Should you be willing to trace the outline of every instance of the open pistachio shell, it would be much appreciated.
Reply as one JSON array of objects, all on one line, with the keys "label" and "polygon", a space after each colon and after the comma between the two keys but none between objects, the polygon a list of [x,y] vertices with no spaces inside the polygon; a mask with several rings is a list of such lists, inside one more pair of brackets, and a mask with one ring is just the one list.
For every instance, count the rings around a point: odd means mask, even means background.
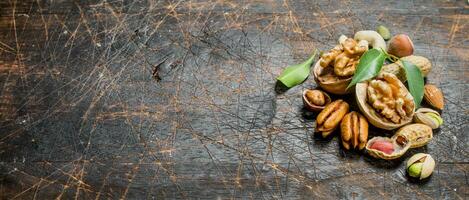
[{"label": "open pistachio shell", "polygon": [[[378,137],[374,137],[368,141],[366,147],[367,153],[376,158],[382,158],[380,159],[390,160],[398,158],[405,154],[405,153],[410,147],[410,143],[406,143],[403,145],[398,144],[396,141],[390,138],[377,136]],[[371,147],[375,142],[380,141],[380,140],[389,142],[393,144],[394,151],[390,154],[388,154],[382,151],[376,149],[372,149]]]},{"label": "open pistachio shell", "polygon": [[430,176],[432,173],[435,167],[435,161],[432,157],[431,155],[423,153],[418,153],[414,155],[407,161],[406,169],[410,169],[408,168],[413,164],[417,162],[422,162],[423,159],[423,164],[419,179],[424,179]]},{"label": "open pistachio shell", "polygon": [[329,80],[322,76],[322,75],[327,73],[327,70],[332,70],[333,72],[333,67],[324,68],[320,65],[321,59],[319,59],[315,64],[313,71],[314,78],[316,82],[321,88],[330,93],[340,95],[347,94],[354,90],[352,89],[346,90],[347,86],[348,86],[352,79],[352,76],[344,78],[332,77],[332,75],[330,75]]},{"label": "open pistachio shell", "polygon": [[330,103],[331,101],[331,99],[329,95],[325,92],[319,90],[315,90],[320,92],[323,94],[325,102],[323,105],[316,105],[308,100],[306,93],[310,90],[306,90],[304,91],[303,92],[302,97],[304,105],[308,110],[313,111],[319,112],[320,111],[324,109],[326,105]]},{"label": "open pistachio shell", "polygon": [[395,140],[398,143],[403,143],[399,141],[405,141],[411,145],[410,148],[415,148],[423,146],[430,142],[433,137],[433,133],[431,127],[428,127],[430,126],[423,124],[417,123],[415,124],[410,124],[403,127],[398,130],[391,139]]},{"label": "open pistachio shell", "polygon": [[429,126],[433,129],[437,129],[438,128],[443,124],[443,120],[438,112],[434,110],[427,108],[419,108],[415,113],[414,118],[414,122],[421,123],[425,124]]},{"label": "open pistachio shell", "polygon": [[[368,104],[367,99],[367,88],[370,81],[365,81],[355,85],[356,97],[357,103],[361,111],[371,124],[379,128],[387,130],[392,130],[400,127],[411,122],[413,116],[415,112],[415,106],[409,117],[403,120],[399,123],[394,123],[385,119],[378,113],[375,110],[372,106]],[[407,92],[407,97],[413,100],[412,95],[408,91],[402,82],[399,82],[400,87]]]}]

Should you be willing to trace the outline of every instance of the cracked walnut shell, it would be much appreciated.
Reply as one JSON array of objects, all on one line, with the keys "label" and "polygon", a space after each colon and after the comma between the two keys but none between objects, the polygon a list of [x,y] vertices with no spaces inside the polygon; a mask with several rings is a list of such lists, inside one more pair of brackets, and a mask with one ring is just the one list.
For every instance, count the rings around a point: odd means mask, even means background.
[{"label": "cracked walnut shell", "polygon": [[353,111],[344,116],[341,123],[341,138],[343,147],[348,150],[351,149],[357,149],[362,150],[366,145],[368,138],[368,123],[365,117],[357,112]]},{"label": "cracked walnut shell", "polygon": [[330,135],[338,126],[340,122],[345,115],[349,110],[349,106],[348,103],[340,99],[339,99],[327,105],[319,114],[316,119],[316,127],[315,132],[320,132],[324,138]]},{"label": "cracked walnut shell", "polygon": [[319,85],[322,88],[326,91],[335,94],[345,94],[350,92],[353,90],[345,90],[350,82],[358,64],[360,56],[368,49],[368,43],[363,40],[358,42],[351,38],[341,36],[339,43],[341,43],[328,52],[324,53],[314,67],[313,72],[315,80]]},{"label": "cracked walnut shell", "polygon": [[415,105],[412,96],[403,84],[394,74],[386,73],[382,73],[376,78],[366,82],[358,83],[355,88],[357,102],[361,111],[371,124],[379,128],[390,130],[398,128],[411,122],[415,111]]}]

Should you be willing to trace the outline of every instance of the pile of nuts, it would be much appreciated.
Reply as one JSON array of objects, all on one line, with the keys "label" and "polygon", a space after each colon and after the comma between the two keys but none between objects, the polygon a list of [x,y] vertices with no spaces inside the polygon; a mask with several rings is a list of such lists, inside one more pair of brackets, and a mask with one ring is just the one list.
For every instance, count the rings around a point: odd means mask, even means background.
[{"label": "pile of nuts", "polygon": [[[343,95],[352,92],[345,90],[344,84],[351,83],[348,79],[344,82],[345,78],[350,78],[355,73],[360,57],[369,49],[368,45],[383,48],[384,39],[377,33],[373,31],[361,31],[356,34],[354,39],[343,36],[339,37],[339,44],[329,51],[321,56],[320,60],[316,63],[314,73],[316,82],[324,91],[317,89],[303,91],[303,101],[306,109],[320,113],[317,115],[315,132],[320,134],[324,137],[329,137],[340,125],[340,138],[343,148],[347,150],[360,150],[365,149],[368,154],[376,158],[389,160],[398,158],[405,154],[408,149],[421,147],[429,143],[433,137],[433,129],[439,128],[443,122],[439,112],[428,108],[421,108],[415,111],[416,107],[412,96],[404,84],[402,65],[400,61],[383,66],[379,75],[371,80],[360,83],[355,86],[355,94],[360,111],[350,111],[349,103],[341,99],[332,100],[326,92]],[[388,53],[396,56],[419,67],[425,77],[431,70],[431,63],[425,57],[413,55],[413,44],[408,36],[401,34],[391,38],[388,48]],[[410,158],[407,168],[410,176],[422,179],[431,175],[435,163],[429,154],[416,154],[417,159]],[[433,85],[425,85],[424,100],[431,106],[439,110],[443,110],[444,102],[443,92]],[[400,128],[391,138],[378,136],[368,139],[369,123],[379,128],[390,130]]]}]

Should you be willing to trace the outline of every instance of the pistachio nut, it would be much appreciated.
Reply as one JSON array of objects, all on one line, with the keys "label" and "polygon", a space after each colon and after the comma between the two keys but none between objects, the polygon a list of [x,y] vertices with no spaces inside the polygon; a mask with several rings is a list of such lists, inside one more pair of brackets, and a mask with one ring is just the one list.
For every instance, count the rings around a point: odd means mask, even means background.
[{"label": "pistachio nut", "polygon": [[432,173],[435,167],[435,161],[431,156],[431,155],[423,153],[418,153],[414,155],[407,161],[407,163],[406,168],[409,175],[410,176],[415,178],[424,179],[430,176]]},{"label": "pistachio nut", "polygon": [[321,132],[323,137],[326,137],[330,135],[337,127],[342,119],[349,110],[349,106],[348,103],[340,99],[329,104],[321,111],[317,117],[316,122],[316,127],[315,131],[317,132]]},{"label": "pistachio nut", "polygon": [[433,129],[437,129],[438,128],[443,124],[443,120],[438,112],[434,110],[427,108],[421,108],[417,110],[414,116],[414,122],[425,124],[429,126]]},{"label": "pistachio nut", "polygon": [[391,36],[390,32],[388,28],[382,25],[381,25],[377,27],[377,32],[382,36],[384,40],[388,40],[392,37]]},{"label": "pistachio nut", "polygon": [[410,143],[410,148],[415,148],[423,146],[430,142],[433,137],[433,133],[431,127],[428,126],[428,125],[417,123],[413,124],[411,124],[404,126],[397,131],[392,138],[394,140],[399,144],[403,145],[406,143]]},{"label": "pistachio nut", "polygon": [[368,138],[368,123],[365,117],[357,112],[353,111],[344,116],[341,123],[341,138],[343,147],[348,150],[356,148],[362,150],[366,145]]}]

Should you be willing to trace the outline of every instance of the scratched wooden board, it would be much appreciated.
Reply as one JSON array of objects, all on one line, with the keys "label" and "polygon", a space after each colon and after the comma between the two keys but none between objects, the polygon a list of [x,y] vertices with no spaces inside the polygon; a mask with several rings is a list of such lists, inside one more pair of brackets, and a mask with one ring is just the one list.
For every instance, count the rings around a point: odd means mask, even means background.
[{"label": "scratched wooden board", "polygon": [[[0,3],[0,199],[160,199],[164,198],[189,199],[239,198],[252,199],[380,199],[384,198],[467,199],[469,194],[468,180],[469,164],[468,148],[469,116],[469,7],[466,1],[296,1],[164,1],[136,0],[30,1],[5,0]],[[434,139],[425,147],[410,150],[403,158],[396,161],[377,160],[358,152],[346,152],[340,147],[337,137],[325,140],[313,136],[315,115],[302,108],[301,93],[304,89],[317,87],[311,76],[300,86],[287,90],[276,84],[275,78],[286,65],[302,62],[314,49],[325,50],[332,48],[341,34],[351,35],[356,31],[374,28],[381,24],[388,26],[392,33],[406,33],[414,40],[416,54],[427,57],[433,62],[433,69],[426,81],[438,85],[445,94],[444,125],[434,133]],[[405,173],[405,160],[418,151],[429,153],[438,161],[435,171],[429,181],[410,182]],[[372,135],[390,135],[387,131],[372,130]]]}]

